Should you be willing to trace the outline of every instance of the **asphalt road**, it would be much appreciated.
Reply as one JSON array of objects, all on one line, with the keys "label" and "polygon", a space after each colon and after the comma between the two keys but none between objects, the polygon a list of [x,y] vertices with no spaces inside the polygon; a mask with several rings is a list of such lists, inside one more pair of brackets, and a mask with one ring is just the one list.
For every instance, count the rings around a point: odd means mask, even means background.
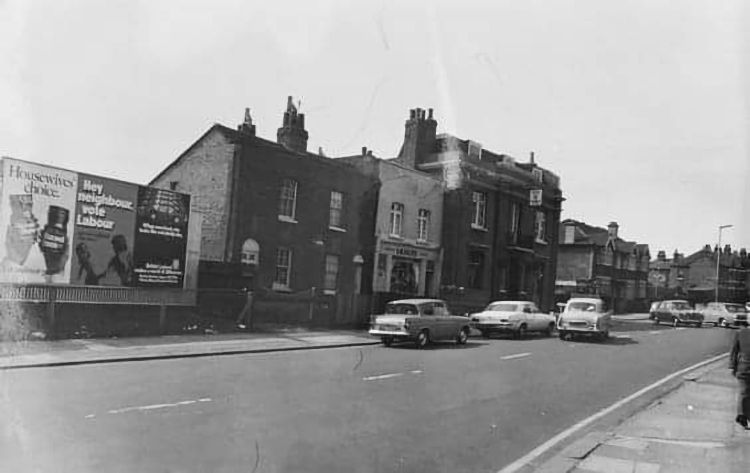
[{"label": "asphalt road", "polygon": [[0,371],[0,472],[495,472],[567,427],[668,374],[728,350],[731,331],[718,328],[675,329],[643,322],[618,323],[614,339],[606,343],[574,342],[531,336],[525,340],[472,338],[465,347],[447,343],[420,350],[408,346],[352,348]]}]

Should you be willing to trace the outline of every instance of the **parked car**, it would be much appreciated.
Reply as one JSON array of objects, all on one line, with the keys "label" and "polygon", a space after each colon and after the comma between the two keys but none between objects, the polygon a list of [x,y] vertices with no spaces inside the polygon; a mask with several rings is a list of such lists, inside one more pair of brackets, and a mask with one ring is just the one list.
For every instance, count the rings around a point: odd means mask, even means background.
[{"label": "parked car", "polygon": [[719,326],[726,327],[744,325],[747,321],[747,310],[742,304],[718,302],[709,302],[702,312],[704,316],[704,323],[710,323],[714,326]]},{"label": "parked car", "polygon": [[429,342],[437,340],[454,340],[459,344],[466,344],[470,333],[469,317],[452,315],[445,301],[437,299],[405,299],[390,302],[386,305],[384,314],[375,316],[369,331],[370,335],[381,338],[382,343],[386,346],[390,346],[394,341],[413,341],[417,348],[424,348]]},{"label": "parked car", "polygon": [[705,316],[698,311],[693,309],[686,300],[666,300],[659,302],[656,306],[651,308],[650,317],[657,324],[664,322],[671,324],[675,327],[681,324],[692,325],[696,327],[701,327]]},{"label": "parked car", "polygon": [[612,312],[608,310],[606,304],[602,299],[596,298],[571,298],[567,303],[563,312],[559,318],[557,327],[560,339],[564,340],[575,335],[581,335],[592,336],[604,340],[609,338],[609,333],[611,326],[611,318]]},{"label": "parked car", "polygon": [[486,339],[493,333],[510,333],[516,338],[522,338],[529,332],[541,332],[548,336],[552,334],[555,326],[555,317],[551,315],[541,312],[533,302],[525,301],[500,301],[490,303],[483,311],[470,316],[473,327],[480,331]]}]

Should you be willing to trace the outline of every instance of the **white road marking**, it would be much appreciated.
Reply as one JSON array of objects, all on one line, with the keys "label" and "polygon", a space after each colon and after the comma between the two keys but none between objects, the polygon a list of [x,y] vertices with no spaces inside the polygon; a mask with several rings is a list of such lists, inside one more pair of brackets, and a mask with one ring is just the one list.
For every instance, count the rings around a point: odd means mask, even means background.
[{"label": "white road marking", "polygon": [[649,334],[659,334],[663,332],[661,331],[656,330],[654,331],[650,331]]},{"label": "white road marking", "polygon": [[[106,414],[118,414],[135,411],[144,411],[189,405],[204,402],[210,402],[212,398],[200,398],[202,399],[181,401],[173,403],[158,404],[141,406],[133,406],[124,408],[109,410]],[[87,418],[94,418],[95,414],[90,414],[84,417]]]},{"label": "white road marking", "polygon": [[[398,373],[391,373],[373,376],[363,377],[362,379],[365,381],[381,380],[404,376],[407,373],[400,372]],[[422,370],[413,370],[408,373],[413,374],[419,374],[423,372]]]},{"label": "white road marking", "polygon": [[685,330],[688,328],[684,327],[678,327],[674,330]]},{"label": "white road marking", "polygon": [[497,472],[499,473],[513,473],[519,470],[573,434],[619,408],[637,398],[677,377],[701,367],[710,364],[728,356],[728,352],[723,354],[713,357],[678,371],[667,376],[616,402],[610,406],[583,420],[572,426],[543,443],[522,457]]},{"label": "white road marking", "polygon": [[529,356],[533,353],[523,353],[505,356],[504,356],[499,359],[504,360],[508,360],[520,358],[524,357]]}]

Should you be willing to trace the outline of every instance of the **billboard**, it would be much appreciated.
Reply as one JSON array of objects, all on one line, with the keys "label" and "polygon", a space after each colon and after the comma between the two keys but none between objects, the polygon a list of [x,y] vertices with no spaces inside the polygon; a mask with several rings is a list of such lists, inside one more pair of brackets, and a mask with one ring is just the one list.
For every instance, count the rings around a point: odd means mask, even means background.
[{"label": "billboard", "polygon": [[147,187],[82,173],[77,173],[3,157],[0,196],[0,282],[64,284],[104,286],[170,287],[182,289],[185,279],[187,241],[190,211],[190,196],[170,191]]}]

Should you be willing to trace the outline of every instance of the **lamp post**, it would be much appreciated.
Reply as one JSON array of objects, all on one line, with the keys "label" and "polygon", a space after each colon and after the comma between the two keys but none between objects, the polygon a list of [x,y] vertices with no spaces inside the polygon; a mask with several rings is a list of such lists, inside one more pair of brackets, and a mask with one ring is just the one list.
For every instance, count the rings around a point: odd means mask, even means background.
[{"label": "lamp post", "polygon": [[721,246],[721,235],[723,230],[731,227],[734,225],[729,224],[727,225],[722,225],[718,227],[718,241],[717,250],[716,273],[715,302],[718,302],[719,298],[720,272]]}]

